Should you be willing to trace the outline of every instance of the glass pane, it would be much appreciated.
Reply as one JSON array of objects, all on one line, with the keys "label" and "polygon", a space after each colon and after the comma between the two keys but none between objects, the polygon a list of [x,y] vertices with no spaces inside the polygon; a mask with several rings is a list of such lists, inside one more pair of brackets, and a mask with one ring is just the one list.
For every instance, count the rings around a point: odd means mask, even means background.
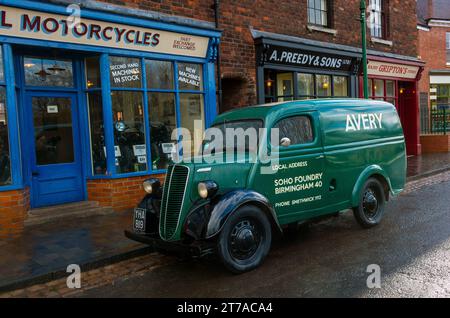
[{"label": "glass pane", "polygon": [[92,164],[93,174],[105,174],[107,169],[106,160],[106,154],[104,132],[103,112],[102,107],[102,101],[101,92],[89,92],[88,95],[89,119],[90,126],[91,148]]},{"label": "glass pane", "polygon": [[122,91],[112,91],[112,98],[113,117],[114,127],[115,151],[116,169],[117,173],[122,173],[143,171],[147,170],[146,153],[145,131],[143,119],[142,93],[138,92]]},{"label": "glass pane", "polygon": [[291,145],[301,144],[308,143],[313,141],[313,133],[310,119],[306,116],[296,116],[294,117],[290,117],[279,121],[274,127],[279,129],[279,136],[280,140],[285,137],[289,138],[291,141]]},{"label": "glass pane", "polygon": [[73,133],[72,128],[72,119],[71,98],[65,98],[32,97],[32,106],[34,129],[36,160],[38,165],[58,164],[63,163],[69,163],[74,161]]},{"label": "glass pane", "polygon": [[293,94],[293,73],[278,73],[277,76],[277,95],[280,96],[292,96]]},{"label": "glass pane", "polygon": [[298,95],[301,96],[314,96],[314,79],[313,74],[305,74],[299,73],[297,74],[298,86]]},{"label": "glass pane", "polygon": [[101,87],[101,80],[100,71],[99,58],[97,57],[91,57],[85,59],[86,72],[86,76],[87,80],[86,86],[88,89],[91,88]]},{"label": "glass pane", "polygon": [[396,82],[387,80],[386,83],[386,96],[389,97],[395,97],[395,83]]},{"label": "glass pane", "polygon": [[333,77],[334,85],[334,96],[337,97],[347,97],[348,95],[348,78],[344,76],[335,76]]},{"label": "glass pane", "polygon": [[197,91],[203,90],[203,84],[202,65],[197,64],[178,63],[178,84],[180,90],[199,90]]},{"label": "glass pane", "polygon": [[2,47],[0,44],[0,81],[4,81],[4,67],[2,53]]},{"label": "glass pane", "polygon": [[387,98],[386,101],[394,105],[396,105],[396,100],[393,98]]},{"label": "glass pane", "polygon": [[111,87],[128,88],[141,88],[141,64],[140,59],[136,58],[120,57],[114,56],[110,56],[110,75]]},{"label": "glass pane", "polygon": [[315,18],[314,9],[310,8],[308,10],[308,22],[314,24],[315,24]]},{"label": "glass pane", "polygon": [[368,79],[368,92],[369,96],[373,96],[373,81],[372,79]]},{"label": "glass pane", "polygon": [[6,96],[4,87],[0,87],[0,185],[11,184],[11,175],[9,145],[8,128],[6,108]]},{"label": "glass pane", "polygon": [[69,87],[74,87],[73,76],[73,70],[72,61],[68,60],[56,59],[25,57],[24,60],[25,84],[29,86],[46,86]]},{"label": "glass pane", "polygon": [[[203,95],[199,94],[180,94],[180,103],[181,127],[185,128],[189,130],[191,135],[191,146],[190,150],[192,155],[198,149],[194,149],[194,144],[193,139],[195,135],[201,141],[203,136],[202,136],[204,129],[204,112]],[[184,144],[184,142],[189,140],[183,140],[183,151],[184,155],[190,148]],[[194,120],[200,120],[199,124],[197,124],[200,129],[194,130]]]},{"label": "glass pane", "polygon": [[379,80],[375,79],[374,81],[374,85],[375,97],[384,97],[384,80]]},{"label": "glass pane", "polygon": [[176,122],[175,97],[173,93],[148,93],[149,116],[150,126],[151,150],[152,170],[165,169],[172,159],[172,153],[162,144],[175,143],[171,139],[171,135],[173,131],[177,126]]},{"label": "glass pane", "polygon": [[153,60],[145,60],[146,69],[147,87],[150,89],[174,89],[173,80],[173,66],[172,62]]},{"label": "glass pane", "polygon": [[317,96],[322,97],[326,97],[331,96],[331,77],[328,75],[316,75],[316,86]]}]

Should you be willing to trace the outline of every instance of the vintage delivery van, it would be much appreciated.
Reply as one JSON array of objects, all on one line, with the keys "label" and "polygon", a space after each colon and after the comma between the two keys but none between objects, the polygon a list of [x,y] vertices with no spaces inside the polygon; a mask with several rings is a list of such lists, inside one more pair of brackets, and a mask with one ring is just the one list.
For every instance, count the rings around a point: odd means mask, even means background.
[{"label": "vintage delivery van", "polygon": [[[406,167],[405,143],[400,121],[394,105],[385,102],[353,99],[327,99],[287,102],[242,108],[219,115],[211,126],[223,131],[227,128],[254,128],[262,131],[256,144],[248,144],[232,156],[233,160],[219,163],[211,162],[205,154],[201,160],[169,165],[163,186],[158,179],[145,180],[143,187],[148,194],[135,210],[132,231],[124,231],[129,238],[152,245],[162,250],[175,250],[201,256],[210,253],[217,253],[226,267],[236,273],[247,271],[259,266],[269,252],[273,234],[282,231],[290,225],[302,223],[329,215],[336,215],[338,211],[352,209],[357,222],[364,228],[369,228],[380,223],[386,203],[391,195],[398,195],[405,185]],[[273,142],[271,130],[278,128],[279,142]],[[215,151],[214,156],[232,151],[224,147]],[[203,150],[208,149],[208,142],[204,142]],[[268,156],[276,159],[267,161]]]}]

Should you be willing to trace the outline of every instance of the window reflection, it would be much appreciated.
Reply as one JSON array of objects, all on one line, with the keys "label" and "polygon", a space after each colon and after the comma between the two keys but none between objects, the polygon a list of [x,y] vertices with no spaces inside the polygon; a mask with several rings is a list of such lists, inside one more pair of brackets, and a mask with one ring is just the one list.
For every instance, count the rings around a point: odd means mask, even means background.
[{"label": "window reflection", "polygon": [[25,84],[28,86],[45,86],[68,87],[74,87],[73,76],[73,70],[72,61],[68,60],[43,58],[25,57],[24,60]]},{"label": "window reflection", "polygon": [[146,60],[145,63],[146,69],[147,87],[150,89],[173,89],[173,66],[171,62],[154,60]]},{"label": "window reflection", "polygon": [[115,152],[116,168],[117,173],[145,171],[147,167],[145,140],[145,131],[143,119],[143,114],[142,93],[129,91],[114,91],[112,94],[113,120],[114,126]]},{"label": "window reflection", "polygon": [[178,63],[178,84],[180,90],[193,90],[198,91],[203,89],[203,83],[202,66],[198,64],[182,63]]},{"label": "window reflection", "polygon": [[126,88],[141,88],[141,79],[142,75],[141,64],[140,59],[136,58],[132,58],[112,56],[110,59],[110,75],[111,87]]},{"label": "window reflection", "polygon": [[8,129],[6,109],[6,101],[5,88],[0,86],[0,185],[5,185],[11,183],[11,178],[10,157],[9,146]]},{"label": "window reflection", "polygon": [[148,94],[149,116],[150,123],[151,149],[152,168],[155,170],[168,168],[167,167],[172,158],[172,152],[170,151],[173,146],[174,141],[171,140],[171,135],[176,126],[175,95],[172,93],[152,93],[154,92]]},{"label": "window reflection", "polygon": [[105,174],[107,169],[106,160],[106,154],[104,132],[103,116],[102,101],[101,92],[89,92],[88,95],[89,119],[90,125],[91,151],[93,170],[93,174]]},{"label": "window reflection", "polygon": [[317,96],[322,97],[326,97],[331,96],[331,76],[327,75],[316,75],[316,86]]},{"label": "window reflection", "polygon": [[[204,114],[203,95],[199,94],[180,94],[180,103],[181,127],[185,128],[189,130],[191,135],[191,140],[183,140],[183,153],[190,151],[193,155],[198,150],[194,148],[194,137],[200,138],[197,140],[202,140],[202,136],[204,129]],[[188,142],[192,143],[191,144],[191,148],[188,147]],[[195,120],[199,125],[195,127]],[[201,129],[194,129],[199,128]]]},{"label": "window reflection", "polygon": [[90,57],[85,59],[86,67],[86,77],[87,81],[86,86],[88,89],[101,87],[100,65],[98,57]]}]

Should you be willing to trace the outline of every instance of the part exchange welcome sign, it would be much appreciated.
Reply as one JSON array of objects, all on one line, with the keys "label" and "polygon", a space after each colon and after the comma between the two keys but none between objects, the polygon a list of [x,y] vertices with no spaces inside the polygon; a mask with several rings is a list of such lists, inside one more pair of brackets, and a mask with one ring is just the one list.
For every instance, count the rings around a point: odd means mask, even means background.
[{"label": "part exchange welcome sign", "polygon": [[195,57],[206,57],[209,38],[159,30],[150,29],[87,19],[81,19],[75,27],[70,27],[69,16],[44,13],[35,11],[3,6],[0,6],[0,35],[10,36],[68,43],[101,46],[115,48],[180,55]]}]

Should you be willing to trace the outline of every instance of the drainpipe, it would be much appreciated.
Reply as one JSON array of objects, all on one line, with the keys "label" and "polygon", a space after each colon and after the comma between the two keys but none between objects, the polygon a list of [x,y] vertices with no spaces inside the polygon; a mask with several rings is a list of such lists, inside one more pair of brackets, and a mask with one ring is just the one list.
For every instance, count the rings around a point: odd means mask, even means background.
[{"label": "drainpipe", "polygon": [[[218,107],[219,113],[221,113],[223,108],[222,106],[223,102],[222,97],[222,84],[221,77],[220,48],[220,44],[219,42],[217,49],[217,59],[216,63],[217,67],[218,87]],[[215,25],[216,29],[220,28],[219,27],[219,9],[220,1],[218,0],[214,0],[214,5]]]}]

